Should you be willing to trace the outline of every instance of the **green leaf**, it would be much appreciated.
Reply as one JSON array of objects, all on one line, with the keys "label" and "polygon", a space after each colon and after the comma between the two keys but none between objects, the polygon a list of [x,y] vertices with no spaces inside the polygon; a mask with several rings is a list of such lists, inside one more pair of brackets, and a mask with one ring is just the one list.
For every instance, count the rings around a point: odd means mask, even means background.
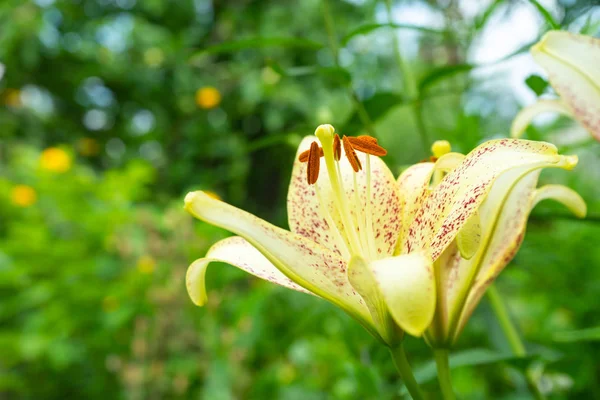
[{"label": "green leaf", "polygon": [[304,48],[312,50],[317,50],[322,48],[323,44],[308,39],[295,37],[255,37],[244,39],[224,42],[219,44],[207,47],[200,50],[193,54],[190,61],[193,62],[197,57],[209,54],[215,54],[231,52],[248,49],[255,49],[273,47],[296,48]]},{"label": "green leaf", "polygon": [[556,22],[548,10],[547,10],[536,0],[529,0],[531,4],[535,6],[538,11],[543,17],[550,27],[552,29],[559,29],[561,28],[560,24]]},{"label": "green leaf", "polygon": [[453,76],[460,73],[468,72],[477,67],[477,66],[473,64],[466,64],[460,64],[444,66],[435,68],[426,75],[421,79],[418,85],[419,91],[421,93],[426,90],[432,85],[439,81]]},{"label": "green leaf", "polygon": [[497,8],[504,0],[495,0],[481,15],[476,18],[474,25],[475,30],[477,31],[484,27],[487,22],[491,16]]},{"label": "green leaf", "polygon": [[547,80],[538,75],[531,75],[526,78],[525,82],[530,89],[538,96],[539,96],[544,93],[549,84]]},{"label": "green leaf", "polygon": [[[362,102],[363,105],[370,118],[371,122],[375,122],[384,116],[395,107],[406,104],[406,99],[397,94],[389,92],[381,92]],[[357,133],[364,128],[361,119],[357,110],[356,109],[342,126],[341,132],[346,135],[352,135]]]},{"label": "green leaf", "polygon": [[467,63],[452,65],[448,65],[435,68],[425,75],[419,82],[418,87],[421,94],[431,86],[439,81],[453,76],[460,73],[470,72],[474,69],[494,65],[505,61],[530,49],[530,48],[535,42],[524,45],[513,52],[497,60],[488,63],[476,64],[471,64]]},{"label": "green leaf", "polygon": [[420,26],[407,24],[385,23],[372,23],[368,24],[362,25],[353,30],[342,38],[340,43],[343,47],[355,36],[367,34],[375,30],[382,28],[407,29],[411,30],[415,30],[427,33],[439,35],[443,35],[448,32],[445,30],[441,30]]},{"label": "green leaf", "polygon": [[579,342],[600,341],[600,327],[593,327],[579,330],[567,331],[559,332],[555,333],[553,339],[557,342]]}]

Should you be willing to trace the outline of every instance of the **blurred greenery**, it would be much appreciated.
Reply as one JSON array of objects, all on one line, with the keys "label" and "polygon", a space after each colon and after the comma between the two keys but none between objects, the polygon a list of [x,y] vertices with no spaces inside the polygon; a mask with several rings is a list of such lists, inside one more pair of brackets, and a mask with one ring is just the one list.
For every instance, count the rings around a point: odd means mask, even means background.
[{"label": "blurred greenery", "polygon": [[[419,0],[307,0],[296,2],[236,0],[2,0],[0,12],[0,399],[108,398],[129,399],[197,398],[212,399],[397,399],[406,397],[387,351],[346,315],[323,301],[260,282],[231,267],[216,264],[208,274],[209,304],[201,309],[193,306],[184,288],[186,266],[227,233],[191,219],[180,207],[187,189],[210,190],[229,202],[286,227],[285,199],[295,146],[320,123],[331,123],[345,134],[372,133],[390,151],[386,160],[395,172],[429,156],[428,145],[435,139],[449,139],[455,150],[466,152],[486,139],[506,136],[517,109],[551,90],[526,51],[551,26],[592,35],[600,33],[600,7],[596,0],[519,1]],[[549,398],[600,398],[600,335],[598,331],[600,280],[600,148],[579,125],[563,118],[546,118],[528,129],[527,138],[550,141],[581,159],[575,172],[545,171],[542,181],[564,183],[580,192],[589,205],[589,218],[578,222],[557,205],[543,204],[533,213],[522,249],[497,283],[531,353],[523,359],[514,358],[488,306],[484,301],[468,325],[451,360],[454,386],[461,399],[530,399],[525,374],[533,375]],[[429,398],[438,398],[429,349],[421,341],[409,337],[405,347]]]}]

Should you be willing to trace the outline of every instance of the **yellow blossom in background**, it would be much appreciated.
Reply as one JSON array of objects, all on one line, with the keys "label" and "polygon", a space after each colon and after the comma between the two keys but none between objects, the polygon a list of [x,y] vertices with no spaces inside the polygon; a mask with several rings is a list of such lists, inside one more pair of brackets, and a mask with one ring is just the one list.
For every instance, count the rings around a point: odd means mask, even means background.
[{"label": "yellow blossom in background", "polygon": [[17,185],[12,189],[11,194],[11,200],[14,205],[21,207],[28,207],[34,204],[37,199],[37,195],[35,191],[32,187],[25,185]]},{"label": "yellow blossom in background", "polygon": [[3,96],[3,101],[7,106],[14,107],[18,107],[22,104],[20,96],[20,91],[17,89],[9,88],[4,91]]},{"label": "yellow blossom in background", "polygon": [[207,86],[208,87],[203,87],[197,90],[195,97],[195,100],[198,107],[205,109],[210,109],[215,107],[219,105],[221,101],[221,94],[217,89],[213,87]]},{"label": "yellow blossom in background", "polygon": [[40,164],[41,168],[49,171],[61,173],[68,171],[71,167],[72,163],[71,156],[65,151],[59,148],[52,147],[44,150],[41,155],[40,160]]},{"label": "yellow blossom in background", "polygon": [[90,138],[82,138],[77,141],[76,146],[80,154],[87,157],[93,156],[98,154],[100,150],[100,146],[97,140]]},{"label": "yellow blossom in background", "polygon": [[148,255],[144,255],[139,258],[137,262],[137,268],[140,273],[146,274],[150,274],[154,272],[156,264],[156,262],[152,257]]}]

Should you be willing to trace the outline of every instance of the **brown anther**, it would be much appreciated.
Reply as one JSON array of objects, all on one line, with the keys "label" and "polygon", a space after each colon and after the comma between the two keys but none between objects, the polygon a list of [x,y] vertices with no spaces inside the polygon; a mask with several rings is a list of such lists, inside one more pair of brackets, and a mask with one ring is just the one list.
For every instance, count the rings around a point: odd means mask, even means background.
[{"label": "brown anther", "polygon": [[349,137],[348,139],[352,145],[353,148],[364,153],[376,156],[384,156],[388,153],[385,149],[377,144],[377,139],[369,136],[363,135],[364,136],[353,137]]},{"label": "brown anther", "polygon": [[342,141],[345,153],[354,171],[357,172],[363,168],[358,157],[354,149],[352,144],[347,136],[344,135],[342,138]]},{"label": "brown anther", "polygon": [[[301,162],[307,162],[309,157],[309,154],[310,150],[306,150],[299,155],[298,160]],[[321,148],[319,148],[319,153],[320,157],[323,157],[324,155],[323,149]]]},{"label": "brown anther", "polygon": [[309,185],[315,184],[318,178],[320,165],[320,152],[322,155],[322,148],[321,150],[316,142],[312,142],[308,155],[307,176],[307,180]]},{"label": "brown anther", "polygon": [[337,133],[334,137],[333,146],[334,159],[338,162],[341,158],[341,142],[340,138],[338,134]]}]

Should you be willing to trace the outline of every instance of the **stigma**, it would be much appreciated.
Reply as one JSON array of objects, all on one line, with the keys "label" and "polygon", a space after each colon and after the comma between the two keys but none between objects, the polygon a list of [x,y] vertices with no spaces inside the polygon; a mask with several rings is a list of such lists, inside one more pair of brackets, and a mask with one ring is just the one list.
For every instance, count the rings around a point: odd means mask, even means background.
[{"label": "stigma", "polygon": [[[301,153],[298,157],[300,162],[307,163],[306,174],[307,183],[313,186],[320,205],[320,212],[327,223],[335,231],[338,243],[338,248],[345,248],[345,256],[360,255],[366,259],[378,259],[378,254],[374,242],[374,231],[372,218],[371,173],[370,156],[385,156],[388,152],[379,145],[377,139],[366,135],[356,137],[344,136],[340,137],[331,125],[320,125],[315,132],[316,140],[312,142],[309,149]],[[348,164],[343,163],[348,163],[352,170],[352,181],[344,180],[342,173],[342,168],[348,168]],[[319,185],[319,174],[325,168],[328,178]],[[331,195],[321,195],[324,185],[330,190]],[[326,204],[325,200],[332,201],[331,207]],[[358,153],[363,153],[365,157],[359,157]],[[352,185],[344,189],[344,185]],[[359,180],[364,183],[359,184]]]}]

